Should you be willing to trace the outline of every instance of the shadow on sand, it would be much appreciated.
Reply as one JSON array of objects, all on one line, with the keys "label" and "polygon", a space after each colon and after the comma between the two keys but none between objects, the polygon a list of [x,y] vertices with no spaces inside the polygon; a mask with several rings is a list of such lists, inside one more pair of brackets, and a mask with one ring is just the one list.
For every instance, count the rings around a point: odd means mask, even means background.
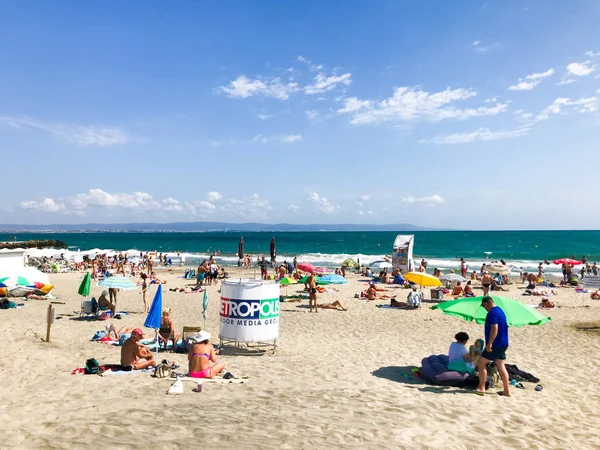
[{"label": "shadow on sand", "polygon": [[411,388],[416,389],[422,392],[428,392],[440,394],[442,393],[451,394],[473,394],[475,389],[467,389],[455,387],[431,385],[422,379],[412,374],[412,370],[416,366],[388,366],[386,367],[382,367],[372,372],[372,375],[380,378],[404,384]]}]

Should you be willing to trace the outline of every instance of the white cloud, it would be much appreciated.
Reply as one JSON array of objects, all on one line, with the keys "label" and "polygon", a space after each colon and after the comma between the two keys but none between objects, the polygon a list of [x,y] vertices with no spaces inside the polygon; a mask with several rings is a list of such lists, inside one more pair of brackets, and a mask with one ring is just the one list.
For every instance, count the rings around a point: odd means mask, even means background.
[{"label": "white cloud", "polygon": [[0,124],[4,124],[18,129],[42,131],[48,133],[54,137],[83,147],[90,146],[106,147],[119,144],[125,144],[130,141],[130,137],[126,132],[119,128],[90,125],[77,125],[52,123],[40,121],[26,116],[22,117],[16,117],[0,116]]},{"label": "white cloud", "polygon": [[327,76],[323,73],[319,72],[316,76],[313,84],[305,86],[303,89],[305,93],[310,95],[325,92],[330,91],[336,88],[338,84],[349,86],[352,82],[350,73],[346,73],[339,76],[335,75]]},{"label": "white cloud", "polygon": [[288,135],[286,136],[282,136],[281,139],[281,143],[283,144],[287,144],[299,142],[302,138],[301,135]]},{"label": "white cloud", "polygon": [[288,210],[292,212],[296,212],[300,210],[300,207],[294,204],[290,204],[288,207]]},{"label": "white cloud", "polygon": [[122,193],[113,194],[106,192],[101,189],[90,189],[87,193],[77,194],[71,201],[71,206],[75,209],[86,209],[90,207],[105,207],[112,208],[116,207],[120,208],[136,210],[160,209],[160,202],[153,199],[152,195],[144,192]]},{"label": "white cloud", "polygon": [[345,103],[343,108],[337,110],[338,113],[352,113],[360,110],[364,108],[370,108],[373,103],[369,100],[360,100],[356,97],[350,97],[345,99]]},{"label": "white cloud", "polygon": [[366,212],[361,210],[357,213],[361,216],[366,216],[364,215],[370,216],[374,215],[373,211],[366,211]]},{"label": "white cloud", "polygon": [[437,145],[443,145],[467,143],[477,141],[489,141],[506,139],[518,137],[528,134],[532,128],[528,127],[522,127],[513,130],[503,131],[491,131],[487,128],[479,128],[479,129],[469,133],[457,133],[446,135],[442,135],[429,139],[423,139],[418,142],[420,143],[429,143]]},{"label": "white cloud", "polygon": [[214,140],[212,140],[208,142],[211,147],[220,147],[222,144],[222,142]]},{"label": "white cloud", "polygon": [[241,218],[245,220],[256,219],[268,219],[267,212],[273,209],[267,200],[262,200],[258,194],[254,193],[248,197],[240,199],[233,199],[233,198],[225,200],[220,209],[225,212],[231,217],[236,218]]},{"label": "white cloud", "polygon": [[241,98],[247,98],[257,95],[284,100],[288,99],[290,94],[298,90],[298,83],[291,82],[286,84],[277,77],[263,80],[259,79],[251,80],[243,74],[236,79],[230,82],[229,85],[218,88],[230,97]]},{"label": "white cloud", "polygon": [[590,51],[585,52],[585,56],[591,57],[591,58],[595,57],[600,56],[600,52],[594,52],[590,50]]},{"label": "white cloud", "polygon": [[566,78],[568,79],[561,80],[561,81],[556,84],[558,85],[564,85],[573,83],[577,80],[570,78]]},{"label": "white cloud", "polygon": [[264,121],[269,119],[273,118],[273,115],[269,114],[259,114],[258,113],[257,118]]},{"label": "white cloud", "polygon": [[497,43],[485,44],[480,40],[475,40],[477,41],[473,41],[471,45],[476,52],[484,53],[496,48],[501,44]]},{"label": "white cloud", "polygon": [[218,192],[214,191],[210,191],[205,195],[205,199],[210,202],[215,202],[220,200],[224,197]]},{"label": "white cloud", "polygon": [[181,212],[185,209],[183,207],[179,201],[173,198],[169,197],[169,198],[164,199],[160,202],[162,203],[161,209],[164,211],[175,212]]},{"label": "white cloud", "polygon": [[211,214],[213,214],[217,207],[212,203],[207,201],[201,200],[202,201],[185,202],[185,208],[192,214],[196,216],[205,217]]},{"label": "white cloud", "polygon": [[261,134],[254,136],[250,142],[254,143],[269,144],[291,144],[299,142],[302,138],[301,135],[296,134],[284,135],[265,136]]},{"label": "white cloud", "polygon": [[424,197],[405,197],[402,199],[404,203],[411,204],[420,204],[431,205],[444,203],[445,199],[439,195],[435,194],[435,195]]},{"label": "white cloud", "polygon": [[309,120],[314,121],[312,120],[316,120],[319,115],[318,111],[316,110],[306,110],[305,113],[308,119]]},{"label": "white cloud", "polygon": [[324,197],[320,197],[317,193],[311,193],[309,196],[309,200],[315,204],[315,212],[322,214],[329,215],[339,211],[341,206],[330,203],[328,199]]},{"label": "white cloud", "polygon": [[359,196],[360,200],[361,201],[366,202],[370,200],[371,199],[370,195],[366,194]]},{"label": "white cloud", "polygon": [[509,86],[508,90],[515,91],[519,91],[530,90],[537,86],[543,79],[553,75],[554,73],[554,69],[550,69],[546,71],[541,73],[535,73],[528,75],[524,78],[519,79],[519,81],[516,85]]},{"label": "white cloud", "polygon": [[41,202],[29,201],[22,201],[20,204],[21,209],[38,211],[45,212],[59,212],[65,210],[66,208],[64,204],[55,202],[52,198],[44,198]]},{"label": "white cloud", "polygon": [[472,117],[496,115],[506,110],[508,105],[499,103],[489,107],[483,107],[460,109],[450,105],[454,102],[468,99],[477,95],[475,91],[468,89],[452,89],[448,88],[442,91],[431,93],[425,91],[418,87],[398,87],[390,98],[377,102],[359,100],[354,97],[346,99],[344,107],[336,112],[341,113],[349,113],[352,117],[350,122],[357,125],[379,123],[390,121],[407,121],[415,119],[424,119],[434,121],[446,119],[464,119]]},{"label": "white cloud", "polygon": [[581,63],[574,62],[567,65],[567,70],[570,75],[579,76],[586,76],[590,74],[596,70],[596,65],[592,64],[592,60],[588,60]]},{"label": "white cloud", "polygon": [[589,97],[585,98],[581,98],[577,100],[572,100],[569,98],[556,98],[553,103],[546,107],[541,113],[536,116],[536,120],[539,121],[549,119],[550,115],[562,114],[566,114],[573,111],[581,113],[590,113],[598,111],[600,104],[599,97]]}]

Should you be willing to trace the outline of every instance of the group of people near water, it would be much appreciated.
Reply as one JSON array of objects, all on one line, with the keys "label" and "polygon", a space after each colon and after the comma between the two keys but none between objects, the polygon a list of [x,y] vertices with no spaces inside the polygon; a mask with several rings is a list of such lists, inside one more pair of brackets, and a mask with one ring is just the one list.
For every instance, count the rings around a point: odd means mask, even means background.
[{"label": "group of people near water", "polygon": [[139,256],[130,257],[127,253],[122,253],[112,256],[105,254],[97,254],[92,258],[85,256],[82,265],[81,270],[91,269],[91,275],[92,279],[97,280],[102,278],[111,273],[124,276],[129,275],[134,277],[144,272],[148,275],[152,275],[154,272],[155,265],[162,265],[166,267],[173,263],[166,253],[159,253],[156,262],[152,254],[140,252]]}]

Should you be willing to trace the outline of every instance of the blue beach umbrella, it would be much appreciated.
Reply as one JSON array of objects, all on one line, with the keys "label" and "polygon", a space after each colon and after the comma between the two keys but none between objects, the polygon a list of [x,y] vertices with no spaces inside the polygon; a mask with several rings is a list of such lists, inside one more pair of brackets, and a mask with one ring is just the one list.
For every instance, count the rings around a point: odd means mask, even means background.
[{"label": "blue beach umbrella", "polygon": [[329,274],[322,276],[319,281],[322,283],[333,284],[345,284],[348,282],[347,279],[340,275],[334,274]]},{"label": "blue beach umbrella", "polygon": [[[153,300],[147,317],[143,326],[157,330],[161,327],[162,319],[162,286],[160,283]],[[157,351],[158,353],[158,330],[156,336],[156,341]]]}]

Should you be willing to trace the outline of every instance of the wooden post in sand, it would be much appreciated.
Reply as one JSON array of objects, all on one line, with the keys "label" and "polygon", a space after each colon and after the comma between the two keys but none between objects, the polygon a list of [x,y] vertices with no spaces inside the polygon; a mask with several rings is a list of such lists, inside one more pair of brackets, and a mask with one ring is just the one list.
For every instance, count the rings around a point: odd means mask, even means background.
[{"label": "wooden post in sand", "polygon": [[47,317],[47,327],[46,342],[50,342],[50,338],[51,326],[53,324],[54,320],[54,308],[52,304],[48,304]]}]

